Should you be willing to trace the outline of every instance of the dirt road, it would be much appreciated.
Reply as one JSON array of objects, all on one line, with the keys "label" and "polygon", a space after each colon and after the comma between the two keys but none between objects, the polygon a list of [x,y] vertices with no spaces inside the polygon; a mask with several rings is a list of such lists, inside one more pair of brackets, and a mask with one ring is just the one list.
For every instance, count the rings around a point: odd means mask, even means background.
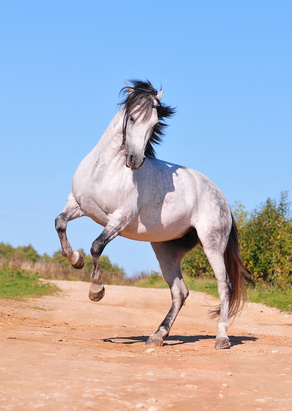
[{"label": "dirt road", "polygon": [[55,281],[62,290],[62,294],[24,302],[0,300],[0,344],[0,410],[52,410],[56,411],[105,410],[211,410],[219,408],[226,410],[292,410],[292,316],[263,306],[249,303],[240,317],[236,319],[228,331],[233,346],[227,350],[217,351],[213,348],[217,321],[208,319],[208,306],[218,302],[215,298],[199,293],[191,293],[163,347],[151,348],[145,345],[146,337],[155,331],[170,306],[169,290],[142,289],[129,287],[106,286],[106,296],[97,304],[88,300],[88,283]]}]

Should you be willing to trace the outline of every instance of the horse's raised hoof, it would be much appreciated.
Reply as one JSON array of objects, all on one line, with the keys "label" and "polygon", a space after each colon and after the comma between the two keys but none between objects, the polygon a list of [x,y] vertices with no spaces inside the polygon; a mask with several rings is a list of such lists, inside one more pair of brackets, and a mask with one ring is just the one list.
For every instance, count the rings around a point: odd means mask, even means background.
[{"label": "horse's raised hoof", "polygon": [[163,344],[163,339],[157,335],[154,334],[150,336],[149,337],[146,342],[145,344],[149,346],[162,346]]},{"label": "horse's raised hoof", "polygon": [[74,251],[74,253],[78,254],[78,255],[76,260],[78,260],[71,265],[76,269],[82,269],[84,265],[85,261],[83,255],[78,251]]},{"label": "horse's raised hoof", "polygon": [[230,348],[231,344],[230,343],[229,338],[219,338],[217,339],[216,337],[215,345],[215,349],[217,350]]},{"label": "horse's raised hoof", "polygon": [[104,297],[105,293],[105,289],[103,283],[100,282],[99,284],[95,283],[93,283],[90,285],[89,294],[89,298],[90,300],[95,302],[99,301]]}]

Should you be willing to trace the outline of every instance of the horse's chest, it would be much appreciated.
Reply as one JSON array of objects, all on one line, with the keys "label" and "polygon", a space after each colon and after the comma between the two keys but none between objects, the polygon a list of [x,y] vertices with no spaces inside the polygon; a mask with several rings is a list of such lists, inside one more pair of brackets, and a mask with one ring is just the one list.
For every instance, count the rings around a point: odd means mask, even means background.
[{"label": "horse's chest", "polygon": [[78,201],[83,212],[92,218],[94,217],[105,224],[109,221],[109,216],[119,209],[125,209],[125,213],[128,204],[133,204],[137,203],[134,193],[129,194],[124,188],[122,182],[118,183],[109,178],[110,179],[103,179],[95,181],[91,181],[81,187],[77,196]]}]

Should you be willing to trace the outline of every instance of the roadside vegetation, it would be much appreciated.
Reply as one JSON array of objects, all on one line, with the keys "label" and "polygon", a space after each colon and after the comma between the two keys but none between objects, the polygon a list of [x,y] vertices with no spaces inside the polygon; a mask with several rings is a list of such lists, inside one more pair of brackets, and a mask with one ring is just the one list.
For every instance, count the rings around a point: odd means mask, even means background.
[{"label": "roadside vegetation", "polygon": [[19,269],[13,269],[9,267],[2,267],[0,270],[0,298],[11,298],[19,300],[23,300],[30,297],[36,298],[44,295],[53,294],[58,292],[58,287],[46,281],[40,280],[38,276],[33,274],[27,273],[26,271]]},{"label": "roadside vegetation", "polygon": [[[245,266],[252,278],[254,285],[247,284],[248,299],[253,302],[262,303],[288,312],[292,312],[292,228],[291,205],[289,201],[287,192],[282,192],[279,201],[269,198],[263,203],[250,212],[246,211],[244,206],[240,202],[236,202],[232,208],[233,214],[237,224],[241,256]],[[183,261],[182,266],[183,272],[192,278],[202,278],[211,280],[214,276],[211,268],[205,256],[201,247],[197,247],[188,254]],[[212,291],[211,287],[208,291]]]},{"label": "roadside vegetation", "polygon": [[[55,280],[90,281],[91,263],[91,257],[81,250],[85,258],[85,264],[82,270],[75,270],[69,263],[66,258],[62,256],[61,250],[56,251],[52,257],[47,254],[39,255],[32,245],[15,247],[3,242],[0,245],[0,298],[11,298],[20,300],[31,297],[39,297],[43,295],[56,293],[59,289],[48,280]],[[125,274],[124,270],[116,264],[112,264],[110,260],[107,256],[102,256],[100,260],[100,267],[102,272],[103,282],[107,284],[113,284],[124,285],[133,283],[135,279],[128,279]]]},{"label": "roadside vegetation", "polygon": [[[279,201],[268,199],[249,213],[240,202],[236,202],[232,209],[238,228],[241,255],[245,266],[249,272],[254,284],[247,284],[248,297],[249,301],[262,303],[292,313],[292,222],[288,192],[282,192]],[[0,297],[4,297],[2,289],[12,287],[12,285],[7,287],[7,278],[16,279],[26,278],[40,281],[39,278],[50,280],[54,279],[90,281],[91,257],[81,250],[85,258],[85,267],[80,270],[74,270],[63,256],[60,250],[55,252],[52,257],[46,254],[40,256],[31,245],[14,248],[10,244],[0,243]],[[212,270],[201,247],[199,245],[185,257],[182,263],[182,269],[186,283],[189,289],[208,293],[218,297],[217,284]],[[169,287],[158,272],[142,273],[134,277],[128,277],[123,269],[116,264],[112,264],[108,256],[104,255],[100,258],[100,267],[102,274],[102,279],[105,284],[132,285],[141,287],[164,288]]]},{"label": "roadside vegetation", "polygon": [[[291,285],[286,288],[264,284],[257,284],[253,287],[247,284],[247,297],[248,301],[256,303],[261,303],[271,307],[274,307],[288,313],[292,313],[292,287]],[[213,278],[195,278],[185,274],[184,277],[185,282],[189,290],[206,293],[218,298],[217,281]],[[133,284],[135,286],[149,288],[168,288],[166,283],[159,273],[153,272],[147,276],[146,275]]]}]

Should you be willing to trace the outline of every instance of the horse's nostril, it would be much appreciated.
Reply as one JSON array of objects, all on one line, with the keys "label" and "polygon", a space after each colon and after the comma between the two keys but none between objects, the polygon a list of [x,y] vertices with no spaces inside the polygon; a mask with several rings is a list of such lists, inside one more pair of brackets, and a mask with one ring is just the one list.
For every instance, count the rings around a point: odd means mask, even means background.
[{"label": "horse's nostril", "polygon": [[132,169],[133,170],[139,170],[139,169],[143,164],[145,160],[145,156],[141,157],[137,156],[134,154],[129,154],[127,157],[126,165],[127,167]]}]

